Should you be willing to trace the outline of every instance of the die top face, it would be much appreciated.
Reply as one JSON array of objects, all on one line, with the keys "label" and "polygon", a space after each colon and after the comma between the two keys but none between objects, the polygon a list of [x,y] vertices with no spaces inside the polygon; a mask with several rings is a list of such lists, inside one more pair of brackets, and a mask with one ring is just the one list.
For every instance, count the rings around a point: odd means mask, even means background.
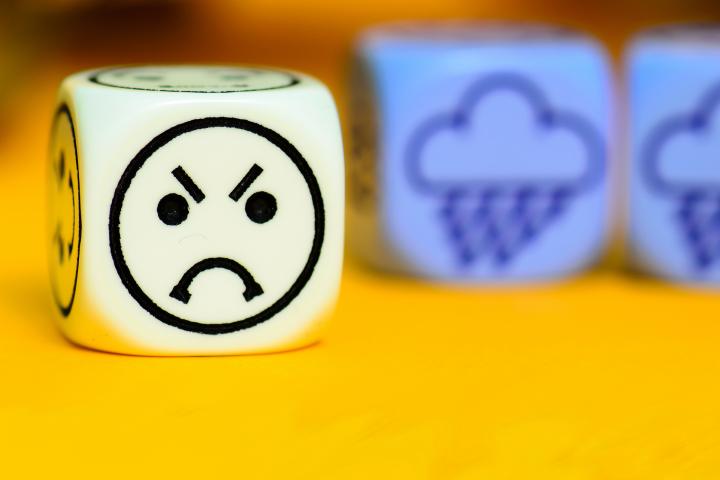
[{"label": "die top face", "polygon": [[572,272],[594,261],[605,239],[607,149],[612,103],[612,87],[605,53],[594,42],[570,36],[542,43],[515,41],[463,43],[431,42],[375,42],[361,44],[362,54],[377,92],[379,129],[378,210],[387,240],[410,271],[448,280],[520,280],[545,278]]},{"label": "die top face", "polygon": [[632,43],[634,47],[640,46],[668,48],[673,49],[684,49],[688,48],[692,49],[717,48],[720,43],[720,24],[706,23],[698,23],[696,24],[680,24],[663,26],[651,29],[636,36]]},{"label": "die top face", "polygon": [[205,93],[227,93],[264,91],[290,87],[300,82],[299,77],[291,73],[268,69],[215,66],[139,66],[104,69],[95,73],[88,79],[92,82],[103,86],[126,89],[160,92]]},{"label": "die top face", "polygon": [[214,100],[221,98],[232,98],[236,99],[249,98],[254,95],[269,96],[286,93],[299,94],[310,89],[325,89],[324,85],[313,77],[302,73],[265,67],[225,66],[220,65],[130,65],[104,68],[80,72],[67,78],[63,84],[69,89],[90,87],[100,89],[107,95],[116,95],[128,98],[155,98],[159,101],[176,96],[186,98]]},{"label": "die top face", "polygon": [[574,38],[579,35],[572,30],[550,25],[530,23],[478,22],[457,20],[459,21],[429,22],[403,22],[374,28],[367,31],[363,37],[382,41],[386,40],[405,41],[425,40],[429,42],[436,41],[442,42],[447,41],[451,42],[467,40],[472,41],[502,41],[506,40],[517,41],[568,38]]},{"label": "die top face", "polygon": [[562,43],[569,42],[588,41],[588,38],[573,30],[556,26],[533,23],[514,23],[459,21],[446,21],[444,22],[409,22],[377,27],[366,31],[359,41],[360,45],[369,48],[393,45],[418,45],[444,47],[456,45],[528,44]]},{"label": "die top face", "polygon": [[[59,232],[50,247],[55,300],[66,319],[62,328],[75,340],[99,349],[143,353],[238,353],[281,349],[313,341],[337,296],[342,257],[343,187],[343,157],[337,114],[326,88],[310,76],[267,69],[181,66],[177,67],[138,67],[103,70],[73,75],[64,85],[50,148],[51,227]],[[78,257],[81,204],[84,228],[82,259]],[[81,298],[79,314],[72,306],[72,297]],[[95,343],[104,336],[120,343]],[[100,326],[93,333],[90,322]]]}]

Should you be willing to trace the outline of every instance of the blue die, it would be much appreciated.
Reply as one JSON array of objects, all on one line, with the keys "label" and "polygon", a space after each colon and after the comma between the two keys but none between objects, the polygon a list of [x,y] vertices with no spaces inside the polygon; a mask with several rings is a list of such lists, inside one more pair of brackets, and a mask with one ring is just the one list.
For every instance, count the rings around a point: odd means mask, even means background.
[{"label": "blue die", "polygon": [[720,28],[679,26],[657,29],[641,35],[634,41],[627,58],[632,134],[631,143],[629,241],[634,262],[644,270],[674,280],[697,283],[720,282],[720,116]]},{"label": "blue die", "polygon": [[349,240],[357,253],[378,267],[439,279],[463,281],[521,281],[551,278],[575,272],[596,260],[607,236],[608,144],[612,92],[606,53],[594,41],[566,30],[524,25],[444,24],[395,26],[369,31],[358,41],[351,93],[353,144],[350,167]]}]

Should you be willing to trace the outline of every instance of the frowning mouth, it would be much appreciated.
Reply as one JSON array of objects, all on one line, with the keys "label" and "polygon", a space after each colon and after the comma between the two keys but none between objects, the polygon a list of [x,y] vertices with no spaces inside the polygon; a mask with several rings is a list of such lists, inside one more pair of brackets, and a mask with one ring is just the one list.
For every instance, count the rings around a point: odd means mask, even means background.
[{"label": "frowning mouth", "polygon": [[237,275],[243,281],[245,288],[243,296],[247,302],[263,293],[263,289],[255,280],[246,268],[234,260],[222,257],[216,257],[214,258],[209,258],[199,261],[188,269],[177,284],[172,289],[169,295],[181,302],[187,304],[190,299],[189,287],[196,277],[201,273],[207,270],[218,268],[229,270]]}]

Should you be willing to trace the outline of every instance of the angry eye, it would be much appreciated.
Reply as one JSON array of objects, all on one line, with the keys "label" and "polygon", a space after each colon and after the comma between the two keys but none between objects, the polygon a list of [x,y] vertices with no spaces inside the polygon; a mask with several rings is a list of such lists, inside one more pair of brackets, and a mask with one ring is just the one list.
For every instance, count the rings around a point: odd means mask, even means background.
[{"label": "angry eye", "polygon": [[245,212],[249,219],[254,222],[260,224],[265,223],[273,218],[277,210],[277,203],[275,197],[269,193],[263,191],[259,191],[252,194],[247,200],[245,206]]},{"label": "angry eye", "polygon": [[182,195],[171,193],[164,196],[159,202],[157,206],[157,214],[159,219],[167,225],[175,226],[180,224],[187,219],[189,211],[189,206],[187,201]]}]

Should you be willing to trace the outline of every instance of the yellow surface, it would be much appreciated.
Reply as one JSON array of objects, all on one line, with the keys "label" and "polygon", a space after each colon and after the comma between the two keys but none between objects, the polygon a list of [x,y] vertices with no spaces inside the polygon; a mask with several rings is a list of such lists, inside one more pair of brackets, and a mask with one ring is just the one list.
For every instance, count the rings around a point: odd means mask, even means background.
[{"label": "yellow surface", "polygon": [[606,270],[567,282],[533,289],[457,289],[375,274],[348,262],[335,322],[323,344],[296,352],[264,356],[211,358],[141,358],[100,353],[72,346],[62,338],[51,323],[51,302],[45,270],[44,233],[44,159],[54,88],[46,79],[16,93],[28,99],[0,138],[0,478],[133,478],[531,479],[576,480],[615,479],[720,479],[720,295],[690,291]]}]

